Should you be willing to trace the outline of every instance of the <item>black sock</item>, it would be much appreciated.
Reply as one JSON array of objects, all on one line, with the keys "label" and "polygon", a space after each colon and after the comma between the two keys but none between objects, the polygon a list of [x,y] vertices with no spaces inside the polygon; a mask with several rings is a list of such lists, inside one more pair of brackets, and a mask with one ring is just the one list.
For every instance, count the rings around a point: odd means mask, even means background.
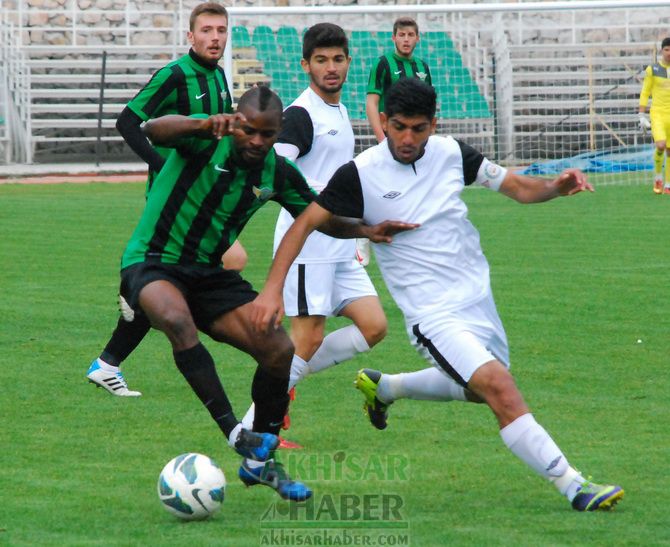
[{"label": "black sock", "polygon": [[177,367],[188,382],[192,389],[208,410],[210,414],[219,427],[227,437],[234,428],[239,424],[233,412],[232,407],[217,374],[213,359],[205,347],[200,343],[192,348],[174,353],[174,357]]},{"label": "black sock", "polygon": [[151,326],[147,318],[142,315],[138,315],[132,322],[128,322],[120,317],[109,341],[100,356],[102,360],[111,365],[118,367],[137,347],[149,331]]},{"label": "black sock", "polygon": [[272,433],[278,435],[289,404],[288,386],[289,378],[279,378],[271,375],[259,366],[256,371],[252,384],[252,398],[255,404],[254,431]]}]

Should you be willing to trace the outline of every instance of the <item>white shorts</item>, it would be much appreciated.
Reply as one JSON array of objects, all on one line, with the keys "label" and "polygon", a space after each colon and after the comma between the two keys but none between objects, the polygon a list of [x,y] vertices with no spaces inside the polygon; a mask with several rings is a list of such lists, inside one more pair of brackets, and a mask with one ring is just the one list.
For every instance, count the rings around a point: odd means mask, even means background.
[{"label": "white shorts", "polygon": [[285,313],[288,317],[316,315],[329,316],[338,315],[341,310],[351,302],[366,296],[376,296],[377,294],[364,267],[356,259],[344,262],[293,264],[290,269],[286,279],[283,293]]},{"label": "white shorts", "polygon": [[463,387],[467,387],[467,383],[478,368],[488,362],[496,359],[509,369],[509,351],[506,335],[501,321],[498,315],[491,293],[487,297],[466,308],[434,315],[418,324],[408,326],[408,334],[413,345],[426,359],[441,370]]}]

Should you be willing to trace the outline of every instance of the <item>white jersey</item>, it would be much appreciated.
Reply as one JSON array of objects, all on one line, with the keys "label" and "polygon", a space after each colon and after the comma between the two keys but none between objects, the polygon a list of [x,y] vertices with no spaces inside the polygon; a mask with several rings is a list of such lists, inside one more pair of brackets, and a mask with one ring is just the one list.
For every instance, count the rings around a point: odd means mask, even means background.
[{"label": "white jersey", "polygon": [[[354,135],[346,108],[343,104],[329,105],[309,87],[285,110],[281,131],[276,148],[277,152],[294,160],[312,188],[320,192],[338,168],[352,159],[354,154]],[[316,231],[309,237],[295,263],[321,263],[351,261],[355,255],[355,240],[332,238]],[[273,253],[275,252],[285,233],[293,222],[293,217],[282,208],[275,229]]]},{"label": "white jersey", "polygon": [[490,293],[489,266],[480,246],[479,234],[467,217],[467,207],[460,197],[464,186],[475,182],[497,190],[505,174],[504,169],[488,161],[476,150],[450,137],[431,136],[421,157],[412,164],[403,164],[394,159],[388,147],[388,139],[357,156],[354,161],[340,168],[316,201],[334,214],[359,218],[372,225],[388,219],[420,224],[420,228],[395,235],[391,244],[377,244],[373,246],[384,279],[394,299],[404,314],[407,324],[414,324],[440,311],[460,309],[480,300]]}]

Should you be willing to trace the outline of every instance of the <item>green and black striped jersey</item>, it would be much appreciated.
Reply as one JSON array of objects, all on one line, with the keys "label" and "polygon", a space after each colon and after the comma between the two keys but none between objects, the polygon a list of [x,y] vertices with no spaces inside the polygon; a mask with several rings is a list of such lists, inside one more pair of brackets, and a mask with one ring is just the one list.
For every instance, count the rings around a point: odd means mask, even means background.
[{"label": "green and black striped jersey", "polygon": [[122,256],[121,267],[152,260],[173,264],[201,264],[221,267],[221,256],[238,237],[243,228],[256,211],[270,200],[276,201],[296,217],[317,195],[307,184],[302,174],[292,162],[270,150],[263,164],[251,169],[240,164],[233,147],[233,138],[229,136],[217,141],[193,138],[183,139],[169,157],[156,178],[140,220]]},{"label": "green and black striped jersey", "polygon": [[[232,98],[223,69],[219,66],[206,64],[192,51],[155,72],[151,79],[126,106],[144,121],[166,115],[175,114],[182,115],[232,113]],[[156,147],[157,151],[166,159],[170,152],[171,148]]]},{"label": "green and black striped jersey", "polygon": [[419,79],[432,86],[432,81],[430,71],[428,65],[422,60],[415,57],[405,58],[394,52],[379,57],[371,69],[367,89],[367,93],[380,95],[379,112],[383,112],[385,105],[385,96],[386,92],[390,86],[401,78],[410,77],[414,77]]}]

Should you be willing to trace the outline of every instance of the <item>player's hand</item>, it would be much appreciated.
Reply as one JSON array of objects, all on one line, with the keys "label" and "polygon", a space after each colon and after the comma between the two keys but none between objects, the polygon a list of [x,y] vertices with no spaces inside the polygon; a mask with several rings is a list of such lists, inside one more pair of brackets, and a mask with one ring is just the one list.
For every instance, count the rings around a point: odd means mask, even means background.
[{"label": "player's hand", "polygon": [[233,114],[215,114],[206,119],[206,129],[210,132],[212,136],[218,140],[225,136],[231,135],[234,129],[247,120],[240,112]]},{"label": "player's hand", "polygon": [[586,175],[579,169],[565,169],[554,182],[556,186],[558,194],[562,196],[569,196],[584,191],[594,192],[593,186],[589,183],[588,183]]},{"label": "player's hand", "polygon": [[639,118],[639,124],[640,130],[644,133],[651,129],[651,123],[649,117],[644,113],[640,113]]},{"label": "player's hand", "polygon": [[367,228],[365,236],[371,241],[375,243],[391,243],[394,236],[399,233],[416,229],[421,225],[419,224],[388,220],[375,225],[369,226]]},{"label": "player's hand", "polygon": [[267,332],[270,328],[275,329],[279,328],[284,314],[283,298],[281,293],[278,294],[268,290],[263,290],[255,299],[252,303],[251,310],[251,319],[253,327],[257,332]]}]

